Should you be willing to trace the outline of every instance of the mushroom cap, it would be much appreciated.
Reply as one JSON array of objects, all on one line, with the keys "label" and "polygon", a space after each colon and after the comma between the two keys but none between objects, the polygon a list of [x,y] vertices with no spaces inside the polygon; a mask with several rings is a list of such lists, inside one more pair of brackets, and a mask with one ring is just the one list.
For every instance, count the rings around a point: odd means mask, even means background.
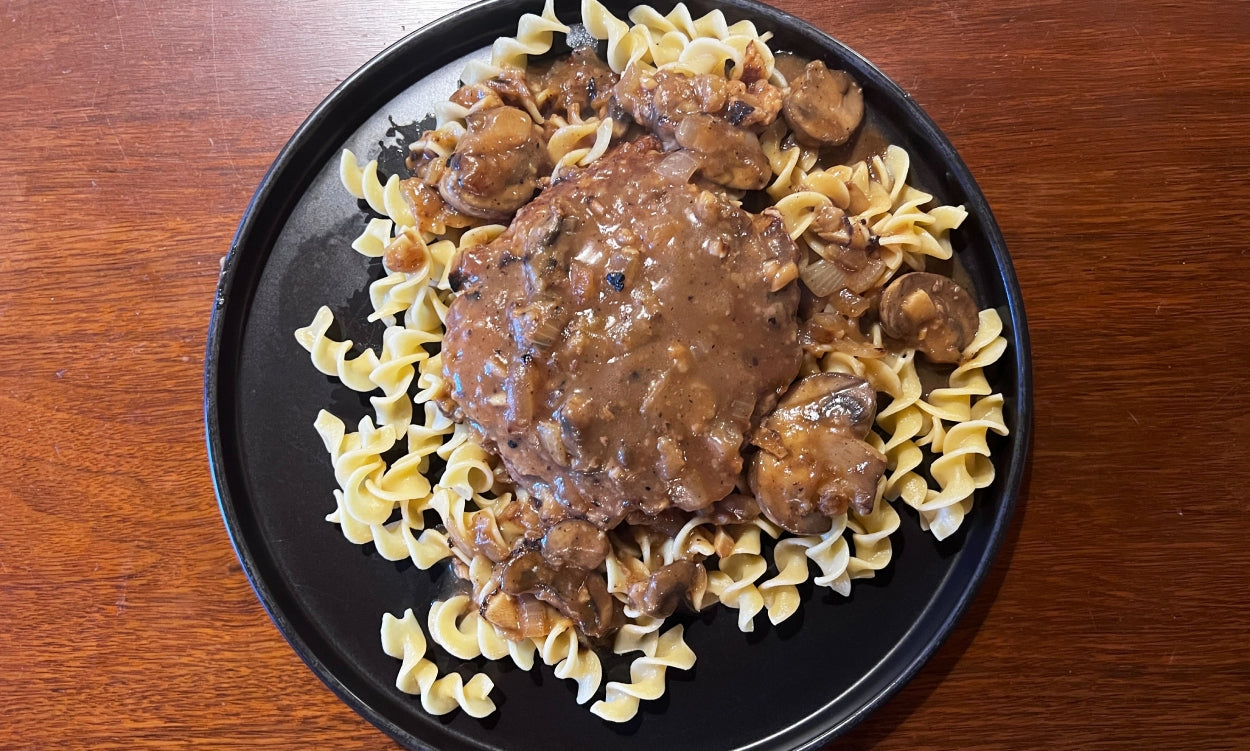
[{"label": "mushroom cap", "polygon": [[513,596],[531,595],[548,604],[573,621],[580,632],[591,638],[602,638],[619,628],[623,617],[620,604],[609,592],[603,575],[598,572],[572,566],[554,567],[538,551],[521,549],[498,569],[501,592]]},{"label": "mushroom cap", "polygon": [[897,278],[886,287],[882,294],[879,306],[879,313],[883,329],[886,334],[923,353],[931,362],[948,364],[959,363],[964,350],[971,344],[979,328],[979,311],[976,303],[970,294],[948,277],[926,272],[912,272]]},{"label": "mushroom cap", "polygon": [[541,131],[527,112],[514,107],[500,106],[472,113],[467,117],[468,130],[460,139],[438,183],[439,193],[445,201],[460,213],[493,221],[505,221],[530,200],[536,190],[539,176],[550,166]]},{"label": "mushroom cap", "polygon": [[610,551],[610,545],[604,532],[597,526],[587,521],[579,519],[567,519],[556,524],[547,531],[542,544],[542,556],[550,564],[561,567],[568,566],[589,570],[593,570],[603,563]]}]

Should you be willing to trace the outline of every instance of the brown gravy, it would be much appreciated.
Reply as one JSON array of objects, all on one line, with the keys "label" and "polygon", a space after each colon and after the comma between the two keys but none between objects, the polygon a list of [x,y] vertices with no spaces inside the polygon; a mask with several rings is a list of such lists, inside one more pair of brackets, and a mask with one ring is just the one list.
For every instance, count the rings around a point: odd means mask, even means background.
[{"label": "brown gravy", "polygon": [[657,168],[666,157],[651,138],[631,143],[547,190],[521,210],[511,227],[492,244],[467,251],[453,274],[462,291],[448,313],[443,359],[456,408],[497,450],[513,478],[541,502],[545,528],[565,517],[585,518],[608,529],[634,510],[651,516],[673,507],[693,512],[728,496],[741,472],[744,435],[797,375],[801,355],[797,332],[796,248],[775,213],[753,216],[717,194],[665,177]]}]

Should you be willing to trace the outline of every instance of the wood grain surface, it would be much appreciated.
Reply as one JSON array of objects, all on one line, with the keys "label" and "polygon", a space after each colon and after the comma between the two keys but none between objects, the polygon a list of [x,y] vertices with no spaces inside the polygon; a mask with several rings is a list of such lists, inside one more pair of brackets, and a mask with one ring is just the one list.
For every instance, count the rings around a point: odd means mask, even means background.
[{"label": "wood grain surface", "polygon": [[[1029,314],[1037,386],[1034,450],[1016,522],[992,575],[949,641],[897,696],[834,747],[838,749],[1250,748],[1250,354],[1250,4],[1242,2],[868,1],[826,3],[779,0],[778,5],[845,40],[908,90],[953,141],[988,197],[1013,255]],[[0,748],[389,748],[390,741],[326,690],[284,642],[248,586],[221,522],[206,462],[201,409],[203,354],[219,263],[253,191],[290,134],[335,85],[388,44],[465,2],[330,2],[9,0],[0,7],[0,238]]]}]

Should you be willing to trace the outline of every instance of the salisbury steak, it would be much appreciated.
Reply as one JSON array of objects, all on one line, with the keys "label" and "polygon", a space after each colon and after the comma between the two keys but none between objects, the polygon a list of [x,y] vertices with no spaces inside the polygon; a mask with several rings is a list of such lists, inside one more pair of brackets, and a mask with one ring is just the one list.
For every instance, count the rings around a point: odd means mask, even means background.
[{"label": "salisbury steak", "polygon": [[513,478],[540,501],[544,528],[566,517],[583,518],[608,529],[633,510],[652,516],[671,506],[694,512],[729,495],[741,471],[744,434],[797,376],[801,355],[797,332],[797,250],[775,212],[752,216],[723,197],[666,174],[656,140],[646,138],[622,147],[596,164],[552,185],[518,213],[510,227],[495,242],[464,252],[453,271],[453,282],[461,292],[448,313],[442,360],[457,418],[466,419],[499,453]]}]

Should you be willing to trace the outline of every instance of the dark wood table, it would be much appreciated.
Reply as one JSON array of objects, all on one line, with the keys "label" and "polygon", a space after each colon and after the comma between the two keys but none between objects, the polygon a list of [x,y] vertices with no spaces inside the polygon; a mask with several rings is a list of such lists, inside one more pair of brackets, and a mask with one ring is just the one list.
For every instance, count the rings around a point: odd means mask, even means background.
[{"label": "dark wood table", "polygon": [[[988,196],[1012,253],[1031,324],[1036,385],[1035,445],[1015,524],[992,574],[950,639],[898,695],[835,747],[845,749],[1250,748],[1250,354],[1250,4],[1235,2],[1060,3],[1031,0],[820,3],[780,0],[779,5],[845,40],[905,87],[949,135]],[[10,0],[0,12],[0,118],[6,142],[0,152],[0,656],[0,748],[126,748],[191,744],[227,748],[387,747],[389,741],[328,691],[289,649],[249,589],[221,522],[207,468],[201,414],[203,352],[220,259],[258,181],[296,126],[335,85],[393,40],[464,3],[455,0],[294,3]]]}]

